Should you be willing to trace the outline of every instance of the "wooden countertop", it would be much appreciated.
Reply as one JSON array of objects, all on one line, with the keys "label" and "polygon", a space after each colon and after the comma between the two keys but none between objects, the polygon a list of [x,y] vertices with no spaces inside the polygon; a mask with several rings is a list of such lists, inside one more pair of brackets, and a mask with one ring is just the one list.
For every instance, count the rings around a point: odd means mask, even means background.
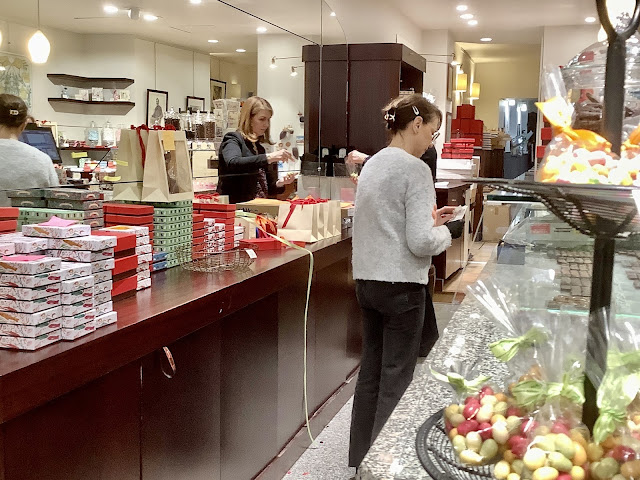
[{"label": "wooden countertop", "polygon": [[[0,350],[0,425],[9,420],[144,356],[277,291],[282,285],[294,281],[306,281],[308,273],[308,255],[297,250],[284,249],[280,251],[262,251],[249,270],[242,272],[226,272],[211,274],[186,271],[179,267],[154,274],[152,288],[138,292],[136,296],[116,302],[113,307],[118,313],[118,323],[101,329],[73,342],[60,342],[34,352]],[[343,235],[308,246],[314,253],[316,270],[351,255],[351,237]],[[205,318],[191,314],[204,304],[211,315]]]}]

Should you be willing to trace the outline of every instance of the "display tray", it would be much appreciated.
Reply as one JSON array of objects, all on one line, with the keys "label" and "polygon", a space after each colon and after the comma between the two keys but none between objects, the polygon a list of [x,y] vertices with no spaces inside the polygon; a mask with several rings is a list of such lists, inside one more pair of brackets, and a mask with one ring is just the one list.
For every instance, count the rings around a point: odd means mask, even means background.
[{"label": "display tray", "polygon": [[539,199],[554,214],[580,232],[591,237],[612,238],[627,238],[631,235],[640,235],[640,219],[633,196],[634,191],[640,192],[639,188],[608,185],[595,185],[561,184],[485,178],[477,178],[464,180],[483,185],[487,185],[500,190],[532,196]]},{"label": "display tray", "polygon": [[492,479],[493,465],[479,466],[475,467],[462,465],[457,458],[445,430],[444,421],[444,408],[427,419],[418,430],[416,441],[416,447],[417,455],[423,467],[432,478],[438,480],[475,480]]}]

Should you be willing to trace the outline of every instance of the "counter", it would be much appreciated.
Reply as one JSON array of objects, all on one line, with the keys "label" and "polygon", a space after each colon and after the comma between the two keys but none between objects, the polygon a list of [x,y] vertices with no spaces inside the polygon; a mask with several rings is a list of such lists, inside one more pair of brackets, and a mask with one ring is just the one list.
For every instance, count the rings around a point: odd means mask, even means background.
[{"label": "counter", "polygon": [[[249,271],[212,274],[191,272],[176,268],[153,275],[153,287],[115,304],[119,322],[76,341],[59,343],[35,352],[0,351],[0,480],[55,479],[250,479],[259,473],[296,434],[304,422],[302,395],[303,367],[303,318],[309,260],[306,254],[289,249],[275,252],[261,252]],[[360,318],[351,271],[351,239],[346,235],[314,244],[315,267],[308,326],[308,375],[309,407],[311,415],[340,389],[358,366],[361,346]],[[175,360],[176,374],[169,379],[168,354]]]}]

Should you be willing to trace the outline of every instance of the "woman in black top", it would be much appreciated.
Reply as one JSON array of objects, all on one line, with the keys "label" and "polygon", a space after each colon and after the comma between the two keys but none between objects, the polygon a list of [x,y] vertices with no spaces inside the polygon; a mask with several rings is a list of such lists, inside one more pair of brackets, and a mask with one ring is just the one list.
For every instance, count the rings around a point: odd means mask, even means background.
[{"label": "woman in black top", "polygon": [[266,155],[263,143],[273,144],[270,139],[270,120],[273,114],[273,109],[267,100],[259,97],[251,97],[244,102],[241,111],[239,129],[235,132],[226,133],[220,149],[218,170],[219,180],[217,191],[222,195],[228,195],[230,203],[234,204],[254,199],[271,197],[284,192],[284,186],[294,181],[295,175],[287,175],[283,181],[278,180],[277,162],[295,160],[291,153],[283,149]]}]

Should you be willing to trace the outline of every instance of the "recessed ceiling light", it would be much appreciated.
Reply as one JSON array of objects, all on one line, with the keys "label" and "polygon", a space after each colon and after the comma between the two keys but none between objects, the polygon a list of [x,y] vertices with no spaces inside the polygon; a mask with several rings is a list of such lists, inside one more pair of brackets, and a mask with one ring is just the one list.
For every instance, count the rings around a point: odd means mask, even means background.
[{"label": "recessed ceiling light", "polygon": [[257,27],[256,30],[257,33],[263,33],[267,32],[267,28],[263,26],[259,26],[261,27]]},{"label": "recessed ceiling light", "polygon": [[473,14],[467,13],[459,16],[461,17],[459,18],[466,20],[472,19],[474,16]]},{"label": "recessed ceiling light", "polygon": [[458,5],[456,8],[457,11],[463,12],[468,10],[468,6],[466,5]]},{"label": "recessed ceiling light", "polygon": [[484,37],[479,40],[482,42],[491,42],[492,40],[492,38],[490,37]]},{"label": "recessed ceiling light", "polygon": [[159,18],[155,15],[151,14],[146,13],[148,14],[144,14],[143,18],[147,21],[155,21]]},{"label": "recessed ceiling light", "polygon": [[592,16],[588,16],[590,17],[586,17],[585,20],[586,23],[594,23],[596,22],[596,18]]},{"label": "recessed ceiling light", "polygon": [[471,26],[476,26],[478,25],[478,21],[476,20],[470,20],[469,22],[468,20],[468,25]]},{"label": "recessed ceiling light", "polygon": [[220,42],[216,39],[210,39],[209,38],[208,43],[212,43],[214,44]]},{"label": "recessed ceiling light", "polygon": [[240,49],[236,49],[236,52],[241,53],[245,53],[246,51],[246,49],[238,48]]},{"label": "recessed ceiling light", "polygon": [[202,0],[190,0],[190,3],[193,4],[201,4],[202,2]]},{"label": "recessed ceiling light", "polygon": [[336,14],[333,10],[330,14],[331,17],[336,17]]},{"label": "recessed ceiling light", "polygon": [[118,13],[119,10],[118,7],[111,5],[105,5],[103,8],[104,12],[108,14],[113,14]]}]

